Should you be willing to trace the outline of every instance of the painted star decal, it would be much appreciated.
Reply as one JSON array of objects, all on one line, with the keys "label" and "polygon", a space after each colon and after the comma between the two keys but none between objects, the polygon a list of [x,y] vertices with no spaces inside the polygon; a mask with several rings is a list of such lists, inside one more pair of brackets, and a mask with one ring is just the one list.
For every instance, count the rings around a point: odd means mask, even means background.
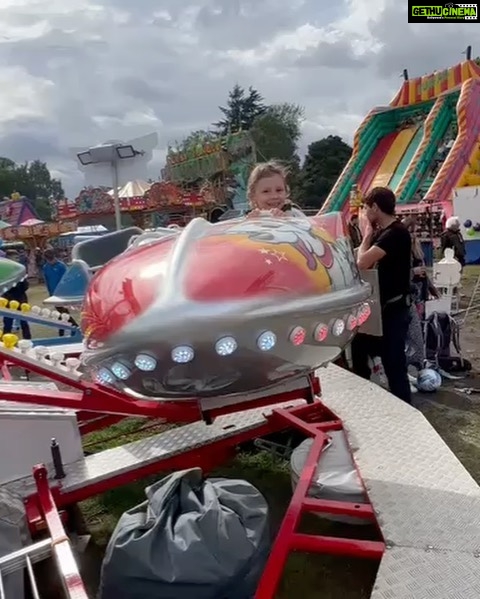
[{"label": "painted star decal", "polygon": [[[285,253],[286,252],[281,252],[273,249],[269,249],[263,248],[258,251],[265,256],[270,256],[268,257],[275,258],[278,262],[287,261],[288,261],[288,259]],[[271,263],[271,261],[267,263]]]}]

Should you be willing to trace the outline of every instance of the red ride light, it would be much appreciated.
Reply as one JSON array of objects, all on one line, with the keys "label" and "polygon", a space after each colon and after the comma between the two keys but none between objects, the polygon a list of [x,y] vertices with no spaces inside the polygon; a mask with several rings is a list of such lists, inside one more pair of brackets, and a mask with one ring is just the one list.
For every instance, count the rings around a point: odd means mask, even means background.
[{"label": "red ride light", "polygon": [[289,336],[289,339],[293,345],[298,346],[304,343],[306,336],[306,331],[303,327],[297,326],[292,331]]}]

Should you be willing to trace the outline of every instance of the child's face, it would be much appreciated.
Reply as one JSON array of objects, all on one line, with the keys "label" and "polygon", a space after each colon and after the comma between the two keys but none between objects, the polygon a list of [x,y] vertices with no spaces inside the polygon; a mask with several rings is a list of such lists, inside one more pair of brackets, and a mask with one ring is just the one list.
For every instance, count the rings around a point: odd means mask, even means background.
[{"label": "child's face", "polygon": [[266,210],[281,209],[287,201],[287,191],[285,181],[281,175],[276,174],[271,176],[260,179],[255,186],[253,195],[251,199],[252,207],[261,210]]}]

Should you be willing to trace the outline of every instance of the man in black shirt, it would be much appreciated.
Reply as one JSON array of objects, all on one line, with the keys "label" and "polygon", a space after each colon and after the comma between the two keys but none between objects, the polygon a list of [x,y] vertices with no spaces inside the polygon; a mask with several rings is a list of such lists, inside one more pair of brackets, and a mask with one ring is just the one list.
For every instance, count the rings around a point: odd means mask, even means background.
[{"label": "man in black shirt", "polygon": [[408,379],[406,353],[406,341],[409,323],[411,270],[411,237],[406,227],[398,221],[395,215],[395,194],[388,188],[378,187],[371,190],[364,199],[364,209],[361,216],[364,226],[363,239],[358,250],[357,261],[360,270],[370,269],[377,265],[378,271],[380,301],[382,312],[383,334],[381,340],[359,333],[354,339],[352,345],[352,357],[355,373],[369,379],[371,374],[368,365],[368,356],[380,355],[391,392],[404,401],[411,403],[410,383]]}]

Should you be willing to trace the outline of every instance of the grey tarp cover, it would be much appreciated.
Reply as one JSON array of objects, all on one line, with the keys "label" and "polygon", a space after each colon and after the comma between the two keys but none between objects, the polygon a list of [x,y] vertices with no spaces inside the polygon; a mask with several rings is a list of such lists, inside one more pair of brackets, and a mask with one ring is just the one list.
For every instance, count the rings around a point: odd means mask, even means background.
[{"label": "grey tarp cover", "polygon": [[[22,498],[12,493],[4,488],[0,488],[0,558],[21,549],[30,542],[26,519],[25,508]],[[24,575],[23,568],[17,571],[2,577],[5,594],[5,599],[24,599],[25,595],[24,584]]]},{"label": "grey tarp cover", "polygon": [[110,540],[103,563],[100,593],[100,599],[235,599],[249,599],[253,597],[270,549],[270,535],[268,523],[268,506],[264,498],[256,488],[243,480],[215,479],[204,479],[201,469],[197,468],[174,473],[145,489],[147,500],[122,515]]}]

